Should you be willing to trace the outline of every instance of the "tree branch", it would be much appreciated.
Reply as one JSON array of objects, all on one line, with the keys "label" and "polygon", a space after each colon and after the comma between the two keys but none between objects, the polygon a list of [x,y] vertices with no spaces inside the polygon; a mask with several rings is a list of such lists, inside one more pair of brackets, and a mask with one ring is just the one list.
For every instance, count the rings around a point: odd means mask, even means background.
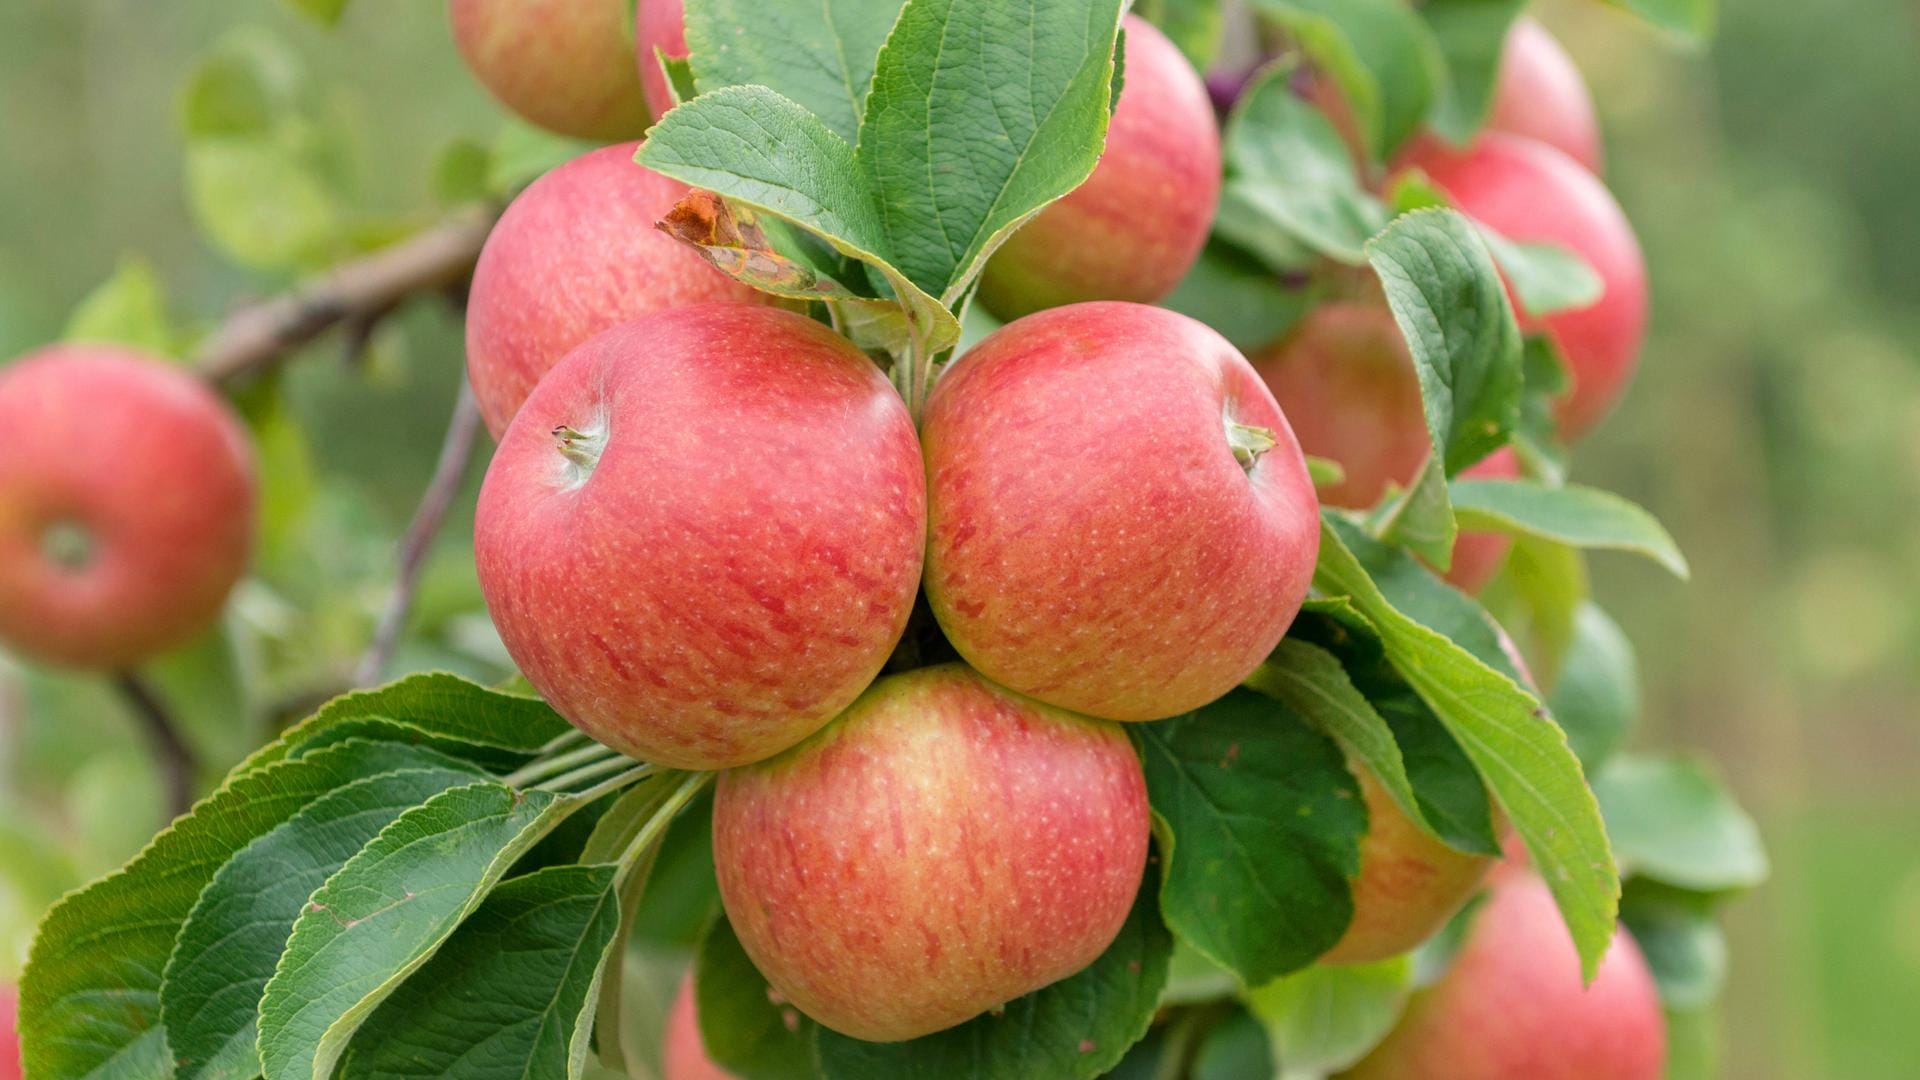
[{"label": "tree branch", "polygon": [[372,642],[356,669],[354,684],[365,687],[378,681],[393,655],[408,618],[426,556],[464,479],[478,437],[481,419],[471,387],[463,378],[435,469],[402,541],[396,582]]},{"label": "tree branch", "polygon": [[262,371],[292,351],[342,323],[368,326],[410,296],[458,283],[470,274],[498,212],[491,208],[469,212],[384,249],[341,264],[282,295],[237,310],[203,343],[194,364],[205,378],[216,384],[232,384]]},{"label": "tree branch", "polygon": [[129,670],[116,673],[114,683],[129,705],[152,743],[166,782],[169,816],[178,817],[190,808],[197,766],[193,752],[184,740],[168,708],[151,685],[135,671]]}]

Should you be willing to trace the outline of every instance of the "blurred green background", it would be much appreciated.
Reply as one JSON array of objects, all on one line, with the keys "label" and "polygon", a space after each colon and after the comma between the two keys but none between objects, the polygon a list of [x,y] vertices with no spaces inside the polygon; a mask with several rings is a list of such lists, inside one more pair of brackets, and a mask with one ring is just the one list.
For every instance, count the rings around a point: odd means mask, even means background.
[{"label": "blurred green background", "polygon": [[[1586,70],[1607,122],[1610,182],[1639,226],[1656,291],[1653,340],[1625,406],[1577,455],[1579,478],[1637,499],[1668,523],[1696,565],[1689,588],[1632,559],[1596,559],[1596,593],[1639,646],[1649,703],[1642,741],[1707,750],[1761,822],[1776,865],[1771,884],[1729,912],[1734,959],[1722,1033],[1727,1077],[1909,1077],[1920,1052],[1920,774],[1920,212],[1909,193],[1920,170],[1920,8],[1910,0],[1735,0],[1710,51],[1690,54],[1597,2],[1536,4]],[[0,357],[57,338],[76,304],[111,274],[153,272],[184,331],[292,279],[309,225],[374,237],[433,216],[443,148],[460,136],[492,143],[501,117],[459,67],[436,2],[362,3],[329,35],[274,0],[12,0],[0,5]],[[345,682],[385,599],[396,541],[432,466],[461,364],[458,311],[429,302],[386,325],[357,356],[332,339],[286,370],[282,408],[249,402],[271,475],[264,553],[224,632],[154,671],[215,776],[277,721]],[[38,911],[66,888],[124,861],[164,820],[139,733],[100,683],[27,671],[0,659],[5,780],[0,802],[0,976],[15,971]],[[293,162],[321,185],[301,206],[248,207],[206,161],[192,186],[181,135],[182,85],[209,54],[264,55],[306,122],[276,128],[245,176]],[[435,665],[487,676],[503,670],[474,585],[462,508],[434,551],[398,669]],[[238,219],[286,242],[242,269],[206,235]]]}]

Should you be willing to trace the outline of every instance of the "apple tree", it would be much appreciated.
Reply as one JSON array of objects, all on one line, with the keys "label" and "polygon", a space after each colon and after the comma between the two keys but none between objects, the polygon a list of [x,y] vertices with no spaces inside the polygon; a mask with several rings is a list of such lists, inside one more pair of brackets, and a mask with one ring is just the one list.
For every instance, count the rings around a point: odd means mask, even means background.
[{"label": "apple tree", "polygon": [[[1715,910],[1767,872],[1754,827],[1702,761],[1626,749],[1640,704],[1632,648],[1588,584],[1590,551],[1643,558],[1685,579],[1687,559],[1645,510],[1575,480],[1580,439],[1621,403],[1647,331],[1649,267],[1608,187],[1593,104],[1572,60],[1513,0],[1073,0],[1044,3],[450,0],[447,43],[513,119],[497,141],[455,141],[438,162],[439,222],[353,228],[315,150],[314,118],[255,47],[213,56],[182,96],[189,183],[211,241],[239,263],[297,272],[300,284],[202,331],[173,325],[140,272],[118,274],[76,316],[73,336],[0,371],[0,641],[33,663],[100,673],[132,699],[171,758],[178,817],[125,866],[60,899],[40,924],[20,993],[25,1066],[33,1078],[818,1077],[1691,1077],[1710,1073],[1711,1007],[1726,971]],[[272,426],[279,364],[329,332],[358,342],[419,297],[451,297],[465,318],[466,368],[436,469],[353,683],[306,705],[210,786],[194,774],[151,666],[210,626],[245,573],[259,511],[289,479]],[[498,677],[480,681],[399,658],[430,544],[488,435],[494,444],[473,509],[473,563]],[[1670,35],[1699,38],[1712,20],[1706,0],[1617,0]],[[296,0],[322,23],[342,18],[346,0]]]}]

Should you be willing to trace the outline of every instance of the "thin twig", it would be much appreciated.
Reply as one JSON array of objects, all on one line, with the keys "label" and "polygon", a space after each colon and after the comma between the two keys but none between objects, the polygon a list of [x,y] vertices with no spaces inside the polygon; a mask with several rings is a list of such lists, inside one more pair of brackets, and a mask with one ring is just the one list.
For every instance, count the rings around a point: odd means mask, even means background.
[{"label": "thin twig", "polygon": [[605,759],[622,758],[616,751],[598,744],[593,744],[532,763],[503,777],[502,782],[510,786],[522,786],[565,773],[581,765]]},{"label": "thin twig", "polygon": [[196,357],[195,366],[206,379],[219,385],[240,381],[262,370],[341,323],[365,328],[409,297],[459,283],[470,274],[497,214],[492,208],[472,211],[383,249],[342,264],[284,294],[234,312],[207,340]]},{"label": "thin twig", "polygon": [[194,753],[181,736],[178,727],[165,703],[151,685],[135,671],[129,670],[116,673],[114,682],[151,740],[166,783],[169,817],[178,817],[191,807],[194,778],[197,768]]},{"label": "thin twig", "polygon": [[391,660],[410,613],[426,556],[463,482],[477,440],[481,418],[471,386],[463,379],[434,472],[402,540],[396,582],[371,644],[356,669],[355,683],[364,687],[377,681]]}]

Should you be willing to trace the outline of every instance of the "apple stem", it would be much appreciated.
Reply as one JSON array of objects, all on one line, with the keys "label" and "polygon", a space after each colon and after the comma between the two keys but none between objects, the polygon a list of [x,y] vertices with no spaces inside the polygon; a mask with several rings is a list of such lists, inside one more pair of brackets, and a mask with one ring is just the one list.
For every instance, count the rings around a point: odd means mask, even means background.
[{"label": "apple stem", "polygon": [[1226,426],[1228,443],[1236,460],[1245,470],[1250,472],[1261,455],[1277,445],[1277,437],[1271,429],[1230,422]]},{"label": "apple stem", "polygon": [[585,474],[590,474],[596,465],[605,447],[605,436],[603,432],[585,433],[566,425],[561,425],[551,429],[561,455]]}]

